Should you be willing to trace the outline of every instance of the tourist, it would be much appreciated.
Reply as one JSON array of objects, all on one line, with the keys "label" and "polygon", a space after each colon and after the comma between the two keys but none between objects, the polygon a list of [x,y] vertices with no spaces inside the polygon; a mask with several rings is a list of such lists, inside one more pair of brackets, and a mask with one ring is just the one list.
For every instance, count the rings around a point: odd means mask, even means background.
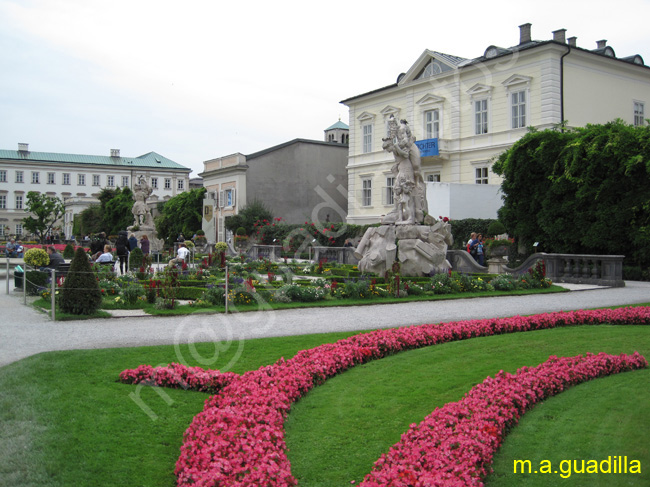
[{"label": "tourist", "polygon": [[173,259],[170,260],[168,265],[171,266],[178,265],[182,265],[187,259],[188,253],[189,255],[189,251],[187,248],[184,243],[181,243],[178,248],[177,253],[177,257]]},{"label": "tourist", "polygon": [[110,245],[105,245],[103,251],[103,253],[96,258],[95,262],[98,263],[108,263],[113,262],[113,260],[112,249]]},{"label": "tourist", "polygon": [[12,238],[8,244],[6,245],[5,252],[6,257],[11,258],[19,257],[18,256],[18,246],[16,243],[15,239]]},{"label": "tourist", "polygon": [[129,250],[132,251],[138,246],[138,242],[137,239],[133,233],[132,232],[129,236],[128,243],[129,241]]},{"label": "tourist", "polygon": [[351,242],[349,238],[345,240],[344,247],[349,248],[354,247],[353,243]]},{"label": "tourist", "polygon": [[58,253],[55,247],[51,246],[47,246],[46,250],[49,257],[49,263],[47,266],[39,268],[39,270],[44,271],[48,271],[56,270],[60,264],[64,264],[65,261],[61,254]]},{"label": "tourist", "polygon": [[479,265],[484,266],[484,257],[485,259],[484,246],[483,237],[480,233],[477,238],[477,244],[476,248],[477,254],[476,259],[479,264]]},{"label": "tourist", "polygon": [[478,262],[477,256],[478,248],[477,250],[478,244],[477,232],[472,232],[471,237],[467,244],[467,250],[470,254],[474,260]]},{"label": "tourist", "polygon": [[141,237],[140,243],[140,247],[144,255],[147,256],[150,252],[150,242],[147,235],[146,234]]},{"label": "tourist", "polygon": [[118,238],[116,242],[116,254],[119,260],[120,266],[120,271],[122,275],[125,273],[125,267],[128,272],[128,265],[127,265],[129,253],[129,242],[126,231],[120,231],[118,234]]}]

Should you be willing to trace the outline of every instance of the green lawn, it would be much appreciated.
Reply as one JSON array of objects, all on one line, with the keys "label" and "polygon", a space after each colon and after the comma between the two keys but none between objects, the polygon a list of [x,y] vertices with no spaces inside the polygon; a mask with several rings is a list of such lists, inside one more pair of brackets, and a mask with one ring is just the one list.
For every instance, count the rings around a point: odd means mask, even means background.
[{"label": "green lawn", "polygon": [[[69,486],[171,486],[175,483],[173,471],[185,429],[208,397],[200,393],[125,385],[114,382],[121,370],[145,363],[157,365],[179,360],[174,346],[147,347],[43,353],[0,368],[0,485]],[[585,326],[473,339],[410,351],[352,369],[318,387],[297,403],[285,423],[292,470],[302,486],[334,486],[362,480],[380,454],[396,442],[410,424],[419,421],[436,407],[457,400],[475,384],[503,369],[511,372],[524,365],[536,365],[552,355],[573,355],[587,351],[617,353],[638,351],[650,358],[650,326]],[[552,475],[512,474],[514,459],[549,460],[555,463],[565,459],[602,459],[610,455],[626,455],[649,467],[650,369],[592,381],[552,398],[528,413],[507,439],[495,462],[496,472],[488,479],[487,486],[554,485],[650,485],[649,476],[613,475],[572,475],[568,481]],[[355,334],[340,333],[252,340],[241,343],[196,345],[196,353],[186,346],[179,349],[190,365],[202,365],[190,357],[218,355],[214,369],[233,363],[231,370],[239,373],[292,356],[298,351]]]}]

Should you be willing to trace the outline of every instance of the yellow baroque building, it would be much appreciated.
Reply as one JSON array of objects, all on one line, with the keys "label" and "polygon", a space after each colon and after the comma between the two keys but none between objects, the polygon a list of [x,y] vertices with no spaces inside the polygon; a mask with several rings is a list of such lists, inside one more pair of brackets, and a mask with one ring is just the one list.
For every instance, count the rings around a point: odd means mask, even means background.
[{"label": "yellow baroque building", "polygon": [[[606,40],[597,41],[594,49],[578,47],[576,37],[566,38],[566,29],[555,30],[550,40],[532,40],[530,23],[519,26],[519,43],[512,47],[488,46],[480,57],[467,59],[426,49],[406,72],[399,75],[395,83],[341,101],[349,108],[348,223],[375,223],[393,207],[391,167],[394,161],[389,153],[382,150],[382,137],[386,137],[386,123],[390,116],[407,120],[422,152],[422,168],[425,182],[449,185],[492,185],[496,193],[501,181],[491,170],[492,160],[526,133],[529,127],[544,129],[556,126],[564,121],[568,127],[584,126],[589,123],[603,123],[619,118],[631,124],[645,124],[645,104],[650,101],[650,69],[639,54],[619,58]],[[476,191],[479,204],[484,193]],[[436,184],[428,184],[427,194]],[[470,204],[465,213],[472,213]]]}]

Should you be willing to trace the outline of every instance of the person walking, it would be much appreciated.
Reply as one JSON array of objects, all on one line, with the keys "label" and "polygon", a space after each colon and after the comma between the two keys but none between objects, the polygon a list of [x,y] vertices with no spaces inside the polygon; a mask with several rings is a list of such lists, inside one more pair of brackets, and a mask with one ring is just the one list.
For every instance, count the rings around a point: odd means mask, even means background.
[{"label": "person walking", "polygon": [[118,238],[116,242],[116,254],[119,259],[120,271],[122,275],[125,274],[125,267],[128,272],[129,242],[126,231],[120,231],[118,234]]},{"label": "person walking", "polygon": [[144,255],[147,256],[150,252],[150,242],[147,235],[146,234],[141,237],[140,243],[140,247]]}]

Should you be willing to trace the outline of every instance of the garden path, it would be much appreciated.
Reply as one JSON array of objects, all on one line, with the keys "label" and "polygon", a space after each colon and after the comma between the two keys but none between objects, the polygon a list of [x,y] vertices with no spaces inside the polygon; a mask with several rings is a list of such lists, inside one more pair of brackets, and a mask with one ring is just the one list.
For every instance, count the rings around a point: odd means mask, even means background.
[{"label": "garden path", "polygon": [[100,319],[77,321],[51,322],[48,316],[24,304],[22,294],[13,292],[13,282],[10,282],[10,293],[6,293],[6,280],[0,278],[0,308],[3,316],[0,322],[0,367],[34,354],[54,350],[87,349],[219,341],[226,343],[221,345],[243,347],[241,340],[256,338],[342,331],[368,330],[418,324],[519,315],[650,302],[650,282],[627,281],[624,288],[592,288],[584,286],[568,286],[573,292],[539,295],[482,298],[345,307],[310,308],[255,312],[227,315],[194,315],[179,317],[149,317],[129,316],[119,319]]}]

